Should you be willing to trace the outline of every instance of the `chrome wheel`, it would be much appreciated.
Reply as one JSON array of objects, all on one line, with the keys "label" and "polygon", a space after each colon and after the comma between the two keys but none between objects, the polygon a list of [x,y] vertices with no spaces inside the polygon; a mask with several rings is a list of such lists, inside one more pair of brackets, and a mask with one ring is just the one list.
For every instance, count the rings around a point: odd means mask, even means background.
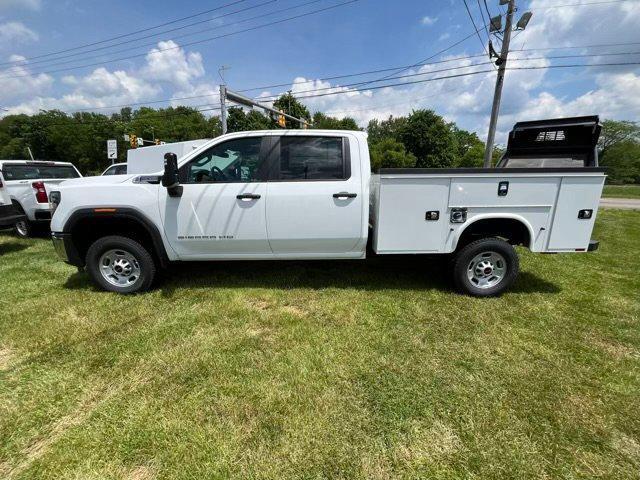
[{"label": "chrome wheel", "polygon": [[99,265],[101,276],[111,284],[118,287],[127,287],[136,283],[141,275],[141,269],[138,259],[133,255],[127,251],[120,249],[114,249],[106,251],[100,258]]},{"label": "chrome wheel", "polygon": [[487,251],[477,255],[472,259],[467,268],[467,277],[470,283],[476,287],[482,289],[488,289],[496,286],[502,281],[507,273],[507,263],[501,254],[491,251]]},{"label": "chrome wheel", "polygon": [[22,237],[28,237],[29,235],[29,229],[26,220],[22,221],[20,221],[15,224],[15,228],[18,235]]}]

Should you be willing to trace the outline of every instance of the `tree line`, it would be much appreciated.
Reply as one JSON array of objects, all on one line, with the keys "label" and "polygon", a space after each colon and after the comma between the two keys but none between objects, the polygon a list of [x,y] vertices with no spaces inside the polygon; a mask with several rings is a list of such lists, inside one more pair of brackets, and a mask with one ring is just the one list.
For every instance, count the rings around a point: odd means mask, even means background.
[{"label": "tree line", "polygon": [[[111,163],[106,157],[106,139],[118,139],[118,162],[126,162],[126,152],[131,145],[123,141],[123,134],[134,134],[146,140],[158,139],[167,142],[173,142],[215,137],[221,134],[221,124],[218,117],[206,117],[201,111],[188,107],[155,108],[143,107],[134,111],[128,107],[109,115],[92,112],[80,112],[69,114],[56,110],[43,111],[34,115],[10,115],[0,119],[0,159],[29,159],[28,146],[35,159],[73,162],[84,174],[98,174]],[[406,116],[371,120],[365,129],[368,134],[373,171],[383,167],[432,168],[482,167],[485,146],[475,133],[464,130],[431,110],[419,109]],[[640,183],[640,128],[637,123],[606,120],[599,146],[601,164],[609,167],[609,181],[613,183]],[[354,119],[347,117],[339,119],[321,112],[310,113],[307,107],[290,94],[285,94],[274,102],[274,107],[291,115],[311,122],[314,129],[361,130]],[[275,119],[256,110],[247,111],[232,106],[228,111],[228,132],[279,128]],[[287,128],[301,128],[294,122],[287,120]],[[502,155],[502,150],[495,149],[494,162]]]}]

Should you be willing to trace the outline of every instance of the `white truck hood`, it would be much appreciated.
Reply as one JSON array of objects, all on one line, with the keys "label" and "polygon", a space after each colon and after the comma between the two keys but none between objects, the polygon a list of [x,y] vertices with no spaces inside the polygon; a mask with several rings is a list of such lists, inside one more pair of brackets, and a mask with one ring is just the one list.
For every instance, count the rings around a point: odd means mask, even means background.
[{"label": "white truck hood", "polygon": [[136,177],[136,175],[111,175],[107,176],[101,176],[85,177],[67,180],[59,184],[64,187],[71,186],[81,186],[104,185],[111,185],[120,184],[128,181],[131,179]]}]

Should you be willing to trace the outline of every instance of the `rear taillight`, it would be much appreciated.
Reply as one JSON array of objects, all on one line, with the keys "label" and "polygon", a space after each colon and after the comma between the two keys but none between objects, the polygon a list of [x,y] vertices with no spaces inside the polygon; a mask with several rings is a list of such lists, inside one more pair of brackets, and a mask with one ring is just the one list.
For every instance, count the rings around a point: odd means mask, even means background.
[{"label": "rear taillight", "polygon": [[38,182],[32,182],[32,187],[34,188],[35,192],[36,199],[38,203],[48,203],[48,198],[44,183],[40,181],[36,181]]}]

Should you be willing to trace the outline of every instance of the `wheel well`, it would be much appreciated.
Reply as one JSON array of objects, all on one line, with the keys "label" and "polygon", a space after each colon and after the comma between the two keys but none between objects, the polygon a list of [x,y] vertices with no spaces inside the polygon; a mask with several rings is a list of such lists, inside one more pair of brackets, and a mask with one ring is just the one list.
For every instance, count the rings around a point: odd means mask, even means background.
[{"label": "wheel well", "polygon": [[152,234],[148,230],[143,223],[133,218],[126,217],[94,216],[90,216],[79,219],[74,224],[70,231],[73,242],[79,256],[83,262],[90,246],[98,239],[107,236],[118,235],[132,239],[144,246],[151,254],[155,261],[159,264],[163,264],[163,258],[156,248]]},{"label": "wheel well", "polygon": [[459,249],[480,238],[491,237],[503,238],[512,245],[523,245],[530,248],[531,236],[529,230],[524,223],[518,220],[510,218],[494,218],[479,220],[473,223],[466,228],[461,235],[458,241],[457,248]]}]

